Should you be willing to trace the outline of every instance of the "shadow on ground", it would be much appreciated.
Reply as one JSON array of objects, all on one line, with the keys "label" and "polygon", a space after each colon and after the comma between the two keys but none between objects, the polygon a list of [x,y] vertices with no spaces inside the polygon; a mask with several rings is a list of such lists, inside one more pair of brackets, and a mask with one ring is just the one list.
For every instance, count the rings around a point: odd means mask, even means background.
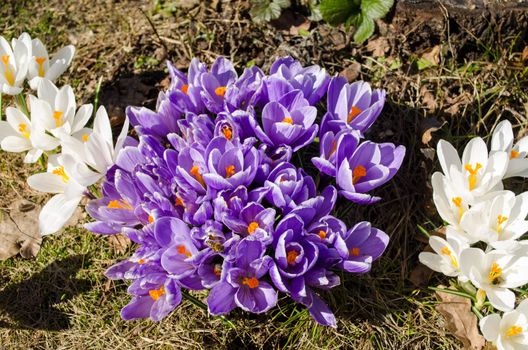
[{"label": "shadow on ground", "polygon": [[51,263],[41,271],[34,274],[24,281],[10,285],[0,292],[0,314],[7,314],[14,323],[0,322],[0,327],[19,329],[63,330],[69,328],[70,318],[68,314],[59,309],[58,304],[63,303],[90,289],[91,285],[88,280],[78,279],[74,277],[84,264],[85,255],[75,255]]}]

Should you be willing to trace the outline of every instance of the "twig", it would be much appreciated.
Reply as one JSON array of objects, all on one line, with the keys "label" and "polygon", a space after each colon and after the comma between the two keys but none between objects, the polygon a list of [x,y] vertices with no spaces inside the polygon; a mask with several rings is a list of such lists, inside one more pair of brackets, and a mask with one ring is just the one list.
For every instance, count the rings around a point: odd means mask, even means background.
[{"label": "twig", "polygon": [[162,46],[164,47],[166,55],[168,53],[168,49],[165,43],[161,38],[154,24],[148,15],[145,13],[143,9],[139,8],[138,8],[145,17],[146,18],[159,41]]}]

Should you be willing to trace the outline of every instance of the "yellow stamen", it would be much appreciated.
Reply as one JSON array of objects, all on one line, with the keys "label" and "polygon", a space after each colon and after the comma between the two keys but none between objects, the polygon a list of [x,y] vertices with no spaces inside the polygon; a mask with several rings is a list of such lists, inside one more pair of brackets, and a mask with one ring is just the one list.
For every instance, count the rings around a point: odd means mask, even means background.
[{"label": "yellow stamen", "polygon": [[52,173],[61,177],[63,182],[66,183],[69,181],[69,178],[65,172],[64,167],[62,166],[60,166],[58,167],[52,171]]},{"label": "yellow stamen", "polygon": [[251,222],[248,226],[247,230],[249,234],[253,234],[258,227],[259,229],[259,224],[256,222]]},{"label": "yellow stamen", "polygon": [[143,265],[146,261],[144,259],[140,259],[136,262],[140,265]]},{"label": "yellow stamen", "polygon": [[458,209],[459,213],[459,223],[464,212],[464,208],[462,206],[462,198],[460,197],[454,197],[453,196],[452,201]]},{"label": "yellow stamen", "polygon": [[108,203],[107,207],[111,209],[120,209],[133,210],[134,208],[126,200],[122,199],[120,200],[113,200]]},{"label": "yellow stamen", "polygon": [[190,257],[193,255],[187,249],[184,245],[181,245],[177,246],[177,251],[178,253],[186,256],[186,257]]},{"label": "yellow stamen", "polygon": [[44,57],[35,57],[35,60],[38,66],[38,73],[39,77],[44,77],[45,73],[44,71],[43,64],[45,62],[46,58]]},{"label": "yellow stamen", "polygon": [[323,240],[326,238],[327,234],[325,231],[321,230],[320,230],[318,234],[318,235],[322,241]]},{"label": "yellow stamen", "polygon": [[511,150],[510,156],[510,160],[511,159],[517,158],[520,154],[521,153],[515,150]]},{"label": "yellow stamen", "polygon": [[61,124],[61,120],[63,113],[64,112],[58,111],[54,111],[53,116],[54,119],[56,124],[56,127],[60,127],[62,123]]},{"label": "yellow stamen", "polygon": [[226,125],[225,124],[222,128],[222,132],[224,136],[227,140],[231,140],[232,138],[232,130],[230,126]]},{"label": "yellow stamen", "polygon": [[185,94],[189,93],[188,92],[188,88],[190,87],[186,84],[185,84],[181,87],[181,91]]},{"label": "yellow stamen", "polygon": [[456,268],[460,268],[459,267],[457,260],[452,254],[451,250],[446,246],[442,248],[441,253],[442,254],[447,256],[450,258],[452,266]]},{"label": "yellow stamen", "polygon": [[499,214],[497,218],[497,232],[500,234],[503,228],[502,229],[502,224],[509,218],[504,216],[503,216]]},{"label": "yellow stamen", "polygon": [[27,139],[31,138],[30,137],[30,133],[27,129],[27,125],[24,123],[20,123],[18,127],[18,131],[22,134],[21,135]]},{"label": "yellow stamen", "polygon": [[149,294],[150,296],[154,301],[158,300],[161,296],[165,294],[165,291],[163,286],[162,285],[159,289],[149,290]]},{"label": "yellow stamen", "polygon": [[224,97],[226,91],[226,87],[224,86],[220,86],[215,89],[215,94],[221,97]]},{"label": "yellow stamen", "polygon": [[2,54],[1,59],[5,67],[5,70],[4,75],[9,84],[9,85],[13,86],[15,83],[15,78],[14,73],[10,67],[8,66],[10,57],[9,55],[3,55]]},{"label": "yellow stamen", "polygon": [[335,139],[333,142],[332,148],[330,152],[329,157],[333,154],[335,153],[337,145]]},{"label": "yellow stamen", "polygon": [[193,166],[190,170],[190,174],[204,187],[206,186],[202,176],[199,171],[199,167],[197,166]]},{"label": "yellow stamen", "polygon": [[293,124],[293,119],[290,117],[286,117],[281,121],[289,124]]},{"label": "yellow stamen", "polygon": [[226,172],[226,178],[229,178],[235,174],[235,169],[234,165],[231,165],[225,168]]},{"label": "yellow stamen", "polygon": [[500,282],[499,278],[501,277],[503,271],[501,267],[495,262],[494,262],[491,267],[490,271],[488,275],[488,279],[490,283],[494,284],[494,285],[499,283]]},{"label": "yellow stamen", "polygon": [[359,165],[354,168],[353,173],[352,183],[355,185],[359,180],[365,176],[366,176],[366,168],[360,165]]},{"label": "yellow stamen", "polygon": [[254,277],[250,278],[245,277],[242,281],[242,284],[246,285],[250,288],[253,289],[258,287],[259,286],[259,282],[257,278]]},{"label": "yellow stamen", "polygon": [[292,250],[287,253],[287,263],[290,265],[294,263],[299,254],[297,251],[293,250]]},{"label": "yellow stamen", "polygon": [[349,252],[352,256],[356,257],[360,255],[360,248],[358,247],[355,247],[351,248]]},{"label": "yellow stamen", "polygon": [[348,116],[347,122],[349,123],[358,115],[363,111],[359,108],[355,106],[352,106],[351,110]]},{"label": "yellow stamen", "polygon": [[523,332],[523,328],[515,325],[513,325],[505,333],[507,337],[509,337],[517,335]]},{"label": "yellow stamen", "polygon": [[83,134],[82,136],[82,140],[83,142],[87,142],[89,137],[89,135],[87,134]]},{"label": "yellow stamen", "polygon": [[150,215],[148,217],[148,221],[149,223],[153,223],[154,221],[154,217]]},{"label": "yellow stamen", "polygon": [[469,174],[468,182],[469,186],[469,190],[472,191],[476,185],[477,181],[477,174],[478,170],[482,168],[482,166],[480,163],[476,163],[474,167],[473,167],[469,164],[464,165],[464,169],[468,171],[470,175]]}]

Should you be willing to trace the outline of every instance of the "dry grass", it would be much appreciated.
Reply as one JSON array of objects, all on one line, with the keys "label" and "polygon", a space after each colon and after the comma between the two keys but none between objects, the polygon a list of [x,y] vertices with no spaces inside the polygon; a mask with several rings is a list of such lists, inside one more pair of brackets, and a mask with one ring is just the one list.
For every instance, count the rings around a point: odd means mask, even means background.
[{"label": "dry grass", "polygon": [[[102,274],[107,267],[131,252],[118,253],[107,238],[88,233],[79,226],[67,228],[64,233],[45,239],[36,261],[13,259],[0,263],[0,349],[214,349],[218,348],[374,349],[458,349],[459,343],[445,331],[443,319],[434,310],[435,300],[427,290],[414,286],[409,280],[410,273],[417,265],[417,253],[424,248],[417,225],[433,230],[441,223],[432,209],[428,179],[437,165],[421,151],[430,152],[429,146],[422,144],[420,131],[423,121],[431,117],[448,123],[433,136],[432,146],[440,136],[460,145],[473,135],[487,135],[500,117],[510,119],[521,134],[526,134],[526,70],[518,63],[527,38],[511,33],[502,36],[490,34],[484,40],[474,39],[473,59],[457,45],[460,37],[475,35],[463,28],[454,38],[447,29],[438,36],[443,49],[438,66],[423,70],[416,69],[417,52],[428,47],[413,48],[409,41],[387,33],[391,47],[384,57],[372,57],[364,47],[355,47],[347,41],[347,35],[339,30],[318,25],[309,37],[293,36],[269,26],[256,26],[248,20],[244,1],[217,1],[215,9],[203,4],[190,10],[173,9],[170,2],[159,3],[124,1],[117,3],[87,1],[11,1],[0,5],[1,31],[7,38],[26,30],[42,39],[53,49],[72,41],[78,49],[73,65],[63,82],[73,84],[82,103],[92,102],[98,79],[102,79],[101,101],[111,112],[114,123],[118,124],[125,105],[152,105],[164,75],[164,59],[170,59],[183,68],[196,55],[209,63],[219,54],[227,55],[241,68],[250,60],[267,68],[276,56],[290,53],[304,62],[322,64],[333,74],[357,62],[361,66],[359,77],[387,89],[389,101],[383,115],[368,136],[377,141],[389,141],[405,145],[408,151],[406,160],[396,179],[379,191],[386,200],[370,208],[356,207],[347,213],[347,222],[370,220],[393,238],[388,250],[368,276],[345,276],[344,283],[326,297],[338,316],[338,330],[316,326],[305,311],[281,300],[279,309],[263,317],[237,312],[230,315],[234,329],[186,301],[160,324],[147,321],[123,322],[118,311],[128,301],[125,284],[108,281]],[[40,203],[47,198],[29,190],[23,179],[39,169],[23,167],[20,156],[2,153],[0,164],[0,207],[6,207],[20,196]],[[438,284],[435,276],[433,281],[423,280],[425,286]],[[407,32],[408,39],[417,33]]]}]

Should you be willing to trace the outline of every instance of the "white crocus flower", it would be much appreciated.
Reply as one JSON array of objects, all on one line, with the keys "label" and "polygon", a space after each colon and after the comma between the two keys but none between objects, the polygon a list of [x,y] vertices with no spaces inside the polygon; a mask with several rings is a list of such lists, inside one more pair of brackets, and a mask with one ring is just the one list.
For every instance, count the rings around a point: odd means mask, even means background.
[{"label": "white crocus flower", "polygon": [[12,39],[12,46],[10,46],[8,42],[4,37],[0,36],[0,93],[11,95],[16,95],[22,93],[22,86],[27,75],[29,60],[31,56],[31,38],[27,33],[23,33],[18,39]]},{"label": "white crocus flower", "polygon": [[514,145],[514,139],[511,122],[504,120],[497,125],[492,135],[491,146],[491,152],[502,151],[507,152],[509,159],[508,167],[504,177],[505,178],[517,176],[524,177],[528,177],[528,136],[523,137]]},{"label": "white crocus flower", "polygon": [[[38,88],[38,99],[46,102],[50,106],[47,109],[47,116],[43,122],[46,129],[57,138],[62,139],[67,135],[71,135],[81,140],[88,137],[92,130],[84,127],[93,113],[93,106],[89,104],[82,105],[76,112],[76,105],[75,96],[72,88],[68,84],[59,89],[49,80],[43,78]],[[30,96],[30,99],[35,99],[35,96]]]},{"label": "white crocus flower", "polygon": [[521,237],[524,233],[528,232],[528,223],[525,219],[528,214],[528,191],[517,196],[512,191],[501,191],[491,199],[477,204],[470,208],[461,221],[461,226],[469,243],[474,243],[478,241],[483,241],[499,249],[501,242],[515,240]]},{"label": "white crocus flower", "polygon": [[32,56],[29,62],[28,76],[30,87],[34,90],[38,89],[39,85],[44,78],[54,82],[60,75],[64,73],[71,63],[75,52],[75,48],[73,45],[69,45],[56,52],[50,60],[46,48],[39,39],[32,39]]},{"label": "white crocus flower", "polygon": [[29,186],[38,191],[48,193],[55,193],[56,195],[51,198],[42,209],[39,215],[39,227],[41,235],[46,235],[54,233],[61,229],[73,214],[84,194],[86,187],[80,185],[77,179],[73,178],[71,170],[75,167],[75,159],[70,155],[53,155],[49,157],[47,172],[33,175],[27,179]]},{"label": "white crocus flower", "polygon": [[431,182],[433,189],[433,200],[439,214],[443,220],[460,230],[460,224],[463,216],[469,208],[469,204],[466,199],[462,198],[456,188],[453,187],[443,174],[439,172],[435,172],[432,176]]},{"label": "white crocus flower", "polygon": [[521,257],[501,251],[491,251],[485,254],[481,249],[475,248],[466,248],[460,255],[460,267],[464,275],[467,276],[474,286],[485,292],[492,306],[501,311],[508,311],[513,309],[515,301],[515,294],[509,288],[516,288],[525,284],[528,282],[528,257]]},{"label": "white crocus flower", "polygon": [[437,236],[431,236],[429,239],[429,244],[435,253],[429,252],[423,252],[419,254],[419,261],[434,271],[440,272],[447,276],[454,277],[458,277],[462,281],[467,281],[467,277],[463,276],[460,267],[460,255],[463,250],[469,247],[467,243],[453,236],[448,236],[446,240]]},{"label": "white crocus flower", "polygon": [[479,322],[480,329],[484,337],[495,345],[498,350],[505,350],[528,349],[528,299],[524,299],[515,310],[504,313],[502,317],[497,314],[492,314],[485,317]]},{"label": "white crocus flower", "polygon": [[451,144],[444,140],[440,140],[438,144],[437,150],[439,161],[446,179],[456,191],[457,197],[462,198],[464,202],[471,205],[490,192],[502,189],[502,179],[508,164],[508,155],[504,152],[494,152],[488,158],[488,151],[485,143],[481,138],[477,137],[470,140],[463,151],[462,159],[460,159],[456,150]]},{"label": "white crocus flower", "polygon": [[111,125],[106,109],[102,106],[97,110],[93,126],[93,130],[91,134],[82,140],[79,140],[73,137],[66,138],[62,143],[62,149],[64,153],[72,154],[74,157],[78,157],[82,162],[77,164],[75,171],[77,178],[82,179],[82,184],[86,186],[93,184],[106,175],[107,170],[115,164],[117,155],[122,148],[128,132],[129,124],[128,118],[125,118],[123,127],[114,146]]},{"label": "white crocus flower", "polygon": [[51,136],[46,134],[42,121],[45,117],[44,113],[47,105],[45,102],[36,100],[31,105],[31,120],[18,109],[9,106],[6,110],[6,116],[7,122],[0,122],[0,128],[3,132],[0,132],[1,141],[0,145],[3,150],[9,152],[23,152],[28,151],[24,160],[25,163],[33,163],[37,161],[44,151],[51,151],[60,145],[60,142]]}]

